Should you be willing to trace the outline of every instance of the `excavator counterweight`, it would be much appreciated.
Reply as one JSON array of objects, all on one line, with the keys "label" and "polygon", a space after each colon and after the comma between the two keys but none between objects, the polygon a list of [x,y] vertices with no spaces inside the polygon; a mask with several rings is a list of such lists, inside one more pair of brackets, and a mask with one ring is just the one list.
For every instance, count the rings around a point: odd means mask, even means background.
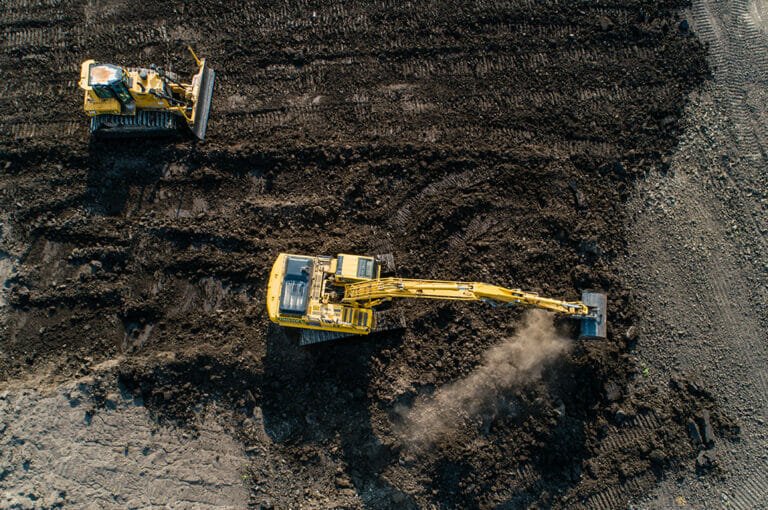
[{"label": "excavator counterweight", "polygon": [[279,255],[273,266],[268,283],[267,306],[269,316],[272,321],[283,326],[301,328],[303,345],[347,336],[360,335],[404,325],[404,320],[384,321],[385,313],[377,307],[395,298],[433,299],[468,301],[480,301],[496,306],[524,306],[552,311],[581,321],[581,338],[604,338],[606,334],[606,298],[604,294],[586,291],[582,295],[582,301],[571,302],[542,297],[534,293],[477,282],[446,281],[392,278],[382,278],[380,266],[376,258],[344,254],[335,257],[293,255],[284,253]]}]

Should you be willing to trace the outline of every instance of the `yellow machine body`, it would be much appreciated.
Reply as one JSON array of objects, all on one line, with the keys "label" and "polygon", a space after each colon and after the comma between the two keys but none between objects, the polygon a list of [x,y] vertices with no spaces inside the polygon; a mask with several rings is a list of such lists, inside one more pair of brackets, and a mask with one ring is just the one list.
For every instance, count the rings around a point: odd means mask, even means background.
[{"label": "yellow machine body", "polygon": [[[145,73],[145,78],[141,77],[140,71],[128,70],[123,69],[123,81],[134,102],[137,109],[174,110],[187,119],[185,109],[180,107],[172,107],[167,99],[157,97],[146,91],[150,90],[164,91],[168,85],[154,70],[150,70]],[[105,77],[100,81],[107,81],[110,77],[115,75],[111,68],[104,64],[100,64],[93,60],[88,60],[82,63],[79,86],[85,90],[84,107],[85,113],[89,116],[104,114],[122,114],[123,107],[120,101],[115,97],[99,97],[90,81],[98,81],[101,76]],[[180,90],[180,87],[171,85],[174,92],[186,94],[187,90]]]},{"label": "yellow machine body", "polygon": [[393,278],[380,278],[380,266],[374,258],[342,254],[336,257],[280,254],[273,266],[268,284],[267,299],[268,314],[272,321],[284,326],[364,335],[376,330],[376,306],[395,298],[437,299],[446,300],[481,301],[494,305],[516,305],[543,309],[582,320],[582,330],[585,336],[605,337],[605,297],[601,294],[586,291],[582,297],[597,304],[592,306],[579,301],[571,302],[542,297],[517,289],[509,289],[484,283]]},{"label": "yellow machine body", "polygon": [[200,60],[192,53],[199,67],[198,73],[194,75],[190,83],[180,83],[172,73],[166,73],[154,68],[125,68],[88,59],[81,64],[79,87],[84,90],[84,112],[92,118],[91,132],[102,132],[106,134],[162,134],[168,130],[175,130],[176,120],[182,121],[200,140],[205,136],[214,80],[214,71],[207,67],[205,59]]},{"label": "yellow machine body", "polygon": [[283,326],[303,328],[354,334],[369,334],[374,326],[374,314],[372,308],[353,303],[346,303],[341,300],[346,285],[380,278],[380,267],[373,258],[342,254],[335,258],[320,256],[315,257],[286,254],[279,255],[273,266],[269,279],[267,295],[267,306],[270,319]]}]

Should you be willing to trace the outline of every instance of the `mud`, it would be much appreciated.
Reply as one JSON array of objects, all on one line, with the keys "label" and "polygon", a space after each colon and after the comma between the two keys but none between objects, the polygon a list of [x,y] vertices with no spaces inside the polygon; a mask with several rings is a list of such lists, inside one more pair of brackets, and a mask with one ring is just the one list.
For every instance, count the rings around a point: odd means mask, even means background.
[{"label": "mud", "polygon": [[542,311],[533,309],[524,319],[524,324],[513,338],[505,339],[485,352],[481,363],[468,376],[436,388],[435,392],[417,400],[411,407],[405,406],[399,410],[403,423],[399,432],[403,443],[417,450],[431,448],[435,443],[449,441],[456,430],[471,421],[481,419],[490,425],[500,413],[515,414],[514,406],[510,407],[504,396],[512,394],[540,379],[543,371],[549,364],[563,355],[571,347],[568,339],[560,337],[552,326],[552,316]]},{"label": "mud", "polygon": [[[707,392],[680,381],[665,399],[633,384],[647,374],[630,360],[638,314],[616,264],[626,247],[625,203],[634,181],[653,169],[666,171],[686,95],[708,75],[703,49],[676,14],[686,3],[625,1],[615,4],[584,2],[484,2],[474,5],[376,3],[268,4],[244,8],[226,3],[146,2],[140,11],[109,4],[41,5],[29,14],[20,1],[3,7],[2,69],[7,88],[2,100],[0,159],[3,276],[7,274],[0,360],[3,384],[12,389],[30,378],[50,385],[89,375],[100,362],[120,359],[113,371],[121,390],[143,401],[158,426],[196,430],[195,415],[212,403],[250,457],[248,477],[253,505],[403,507],[622,507],[663,479],[693,466],[700,447],[687,435],[688,422],[707,409],[718,441],[737,433]],[[407,330],[299,349],[295,333],[269,324],[263,299],[270,263],[282,251],[312,254],[393,253],[397,276],[485,281],[573,300],[586,288],[609,294],[608,339],[577,343],[525,387],[501,388],[493,412],[465,422],[451,438],[415,455],[397,432],[402,409],[473,373],[489,349],[522,328],[522,311],[464,303],[399,303],[409,317]],[[126,65],[161,64],[183,74],[193,71],[186,44],[208,59],[218,75],[206,141],[89,141],[74,79],[78,62],[91,57]],[[575,339],[577,325],[557,319],[559,334]]]}]

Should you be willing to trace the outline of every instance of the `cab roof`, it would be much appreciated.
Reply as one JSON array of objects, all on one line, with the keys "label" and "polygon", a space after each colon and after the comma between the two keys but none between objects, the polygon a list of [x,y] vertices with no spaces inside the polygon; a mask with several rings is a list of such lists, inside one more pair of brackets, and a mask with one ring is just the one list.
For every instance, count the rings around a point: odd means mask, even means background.
[{"label": "cab roof", "polygon": [[89,76],[88,85],[109,85],[122,79],[124,75],[123,70],[119,67],[109,64],[91,64],[89,71]]},{"label": "cab roof", "polygon": [[306,313],[309,289],[313,265],[312,259],[307,257],[288,256],[286,258],[285,269],[279,304],[279,312],[288,314],[299,315],[303,315]]}]

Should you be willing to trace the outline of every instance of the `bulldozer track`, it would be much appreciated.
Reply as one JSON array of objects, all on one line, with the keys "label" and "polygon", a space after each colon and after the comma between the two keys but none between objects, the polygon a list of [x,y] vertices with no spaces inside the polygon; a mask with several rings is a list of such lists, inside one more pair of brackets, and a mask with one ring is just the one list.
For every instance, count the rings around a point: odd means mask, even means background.
[{"label": "bulldozer track", "polygon": [[22,139],[41,139],[41,138],[54,140],[59,139],[69,139],[76,133],[83,130],[82,122],[64,121],[55,121],[53,122],[36,123],[34,122],[0,123],[0,131],[3,135],[17,140]]},{"label": "bulldozer track", "polygon": [[[368,31],[371,27],[370,18],[363,7],[353,7],[338,5],[319,6],[303,2],[290,2],[275,10],[266,13],[260,9],[253,9],[249,7],[223,14],[223,18],[233,25],[256,26],[259,34],[268,35],[285,31],[286,27],[293,29],[305,29],[314,34],[324,34],[330,31],[343,34],[363,30]],[[406,11],[418,21],[428,21],[439,12],[428,7],[417,9],[414,5],[388,1],[376,1],[371,3],[375,11],[386,12],[395,10]],[[500,3],[478,2],[474,11],[479,12],[498,11],[505,12],[512,5],[533,10],[532,4],[513,2],[509,4]],[[622,9],[600,9],[600,12],[610,13],[619,16],[626,16],[626,11]]]},{"label": "bulldozer track", "polygon": [[64,2],[64,0],[9,0],[3,4],[2,11],[12,10],[28,11],[32,9],[41,8],[52,8],[61,6]]},{"label": "bulldozer track", "polygon": [[731,11],[737,23],[726,28],[716,15],[711,0],[702,0],[694,3],[693,12],[696,30],[706,42],[710,44],[710,57],[714,63],[716,80],[721,84],[721,92],[728,104],[731,115],[734,120],[737,139],[747,155],[757,157],[764,153],[759,145],[753,119],[746,104],[747,88],[749,82],[765,79],[764,65],[757,64],[762,70],[754,76],[752,66],[753,58],[746,56],[756,51],[761,55],[765,55],[767,50],[764,42],[753,48],[744,41],[759,42],[760,38],[755,36],[756,31],[753,26],[750,33],[748,18],[748,9],[746,0],[734,0]]},{"label": "bulldozer track", "polygon": [[448,188],[456,188],[460,189],[482,182],[491,178],[492,172],[488,170],[484,172],[477,172],[473,170],[457,174],[451,174],[438,182],[430,184],[417,195],[407,200],[400,208],[390,220],[390,227],[396,230],[401,230],[405,229],[411,219],[413,214],[417,211],[422,201],[432,196],[443,194]]},{"label": "bulldozer track", "polygon": [[515,468],[514,472],[509,473],[510,477],[509,479],[510,489],[516,492],[521,493],[534,486],[541,481],[542,478],[540,473],[529,465],[526,464]]},{"label": "bulldozer track", "polygon": [[40,50],[63,49],[67,47],[70,33],[63,28],[59,27],[53,28],[47,27],[45,28],[32,28],[6,32],[0,42],[0,48],[8,51],[12,51],[30,47]]},{"label": "bulldozer track", "polygon": [[752,64],[758,69],[757,74],[757,78],[764,84],[768,83],[768,35],[760,29],[755,19],[760,17],[757,6],[757,2],[749,2],[743,13],[746,45],[756,56],[755,60]]},{"label": "bulldozer track", "polygon": [[659,420],[653,412],[646,415],[641,414],[632,419],[630,423],[621,427],[609,426],[609,431],[606,435],[605,439],[600,443],[599,450],[602,453],[613,450],[619,450],[627,446],[627,444],[636,442],[648,438],[661,424]]},{"label": "bulldozer track", "polygon": [[473,217],[464,231],[453,235],[447,242],[448,246],[453,250],[460,250],[473,240],[479,239],[490,230],[498,223],[498,220],[488,218],[482,219],[479,217]]},{"label": "bulldozer track", "polygon": [[0,6],[0,26],[7,27],[38,22],[42,24],[49,24],[53,21],[57,21],[65,19],[65,17],[58,8],[62,5],[62,0],[34,0],[30,1],[18,0],[9,0]]},{"label": "bulldozer track", "polygon": [[761,508],[765,508],[766,501],[765,497],[768,492],[768,466],[764,461],[755,466],[754,474],[740,479],[738,488],[733,490],[728,500],[730,503],[730,507],[741,510],[747,510]]},{"label": "bulldozer track", "polygon": [[8,27],[12,27],[16,25],[35,25],[54,26],[60,24],[66,20],[66,16],[58,11],[48,12],[41,16],[38,10],[38,17],[30,17],[28,12],[22,11],[15,12],[13,11],[0,13],[0,26]]},{"label": "bulldozer track", "polygon": [[61,73],[61,81],[57,84],[50,83],[46,84],[31,80],[24,83],[15,88],[12,84],[6,83],[0,86],[0,95],[4,101],[12,99],[28,99],[31,97],[53,97],[67,93],[76,89],[77,85],[77,81],[71,79],[71,73]]},{"label": "bulldozer track", "polygon": [[[700,31],[702,38],[710,44],[712,58],[717,62],[721,55],[727,61],[724,66],[716,66],[715,78],[726,101],[731,115],[734,120],[736,137],[746,156],[756,161],[765,160],[768,148],[765,144],[768,140],[768,128],[751,112],[747,100],[748,87],[760,85],[768,76],[768,60],[760,57],[768,55],[768,38],[759,34],[749,13],[747,0],[733,2],[733,17],[736,21],[735,26],[728,28],[733,35],[729,37],[728,32],[713,12],[710,2],[704,0],[694,3],[693,11],[696,21],[696,28]],[[740,170],[740,164],[730,168],[730,172],[739,172],[740,175],[733,175],[728,171],[724,172],[733,185],[731,189],[740,190],[745,187],[755,190],[764,189],[764,183],[755,182],[755,173]],[[749,214],[764,250],[768,247],[763,230],[756,222],[756,215]],[[749,201],[742,195],[742,202]]]},{"label": "bulldozer track", "polygon": [[646,491],[648,487],[652,486],[655,481],[654,475],[647,472],[639,476],[633,477],[622,483],[619,487],[614,486],[592,495],[582,504],[578,505],[578,507],[591,510],[611,510],[626,507],[633,497]]},{"label": "bulldozer track", "polygon": [[174,114],[169,112],[139,111],[133,116],[107,115],[99,115],[91,118],[90,128],[90,132],[101,136],[103,131],[103,136],[129,136],[139,133],[166,135],[175,134],[177,130],[177,118]]},{"label": "bulldozer track", "polygon": [[[388,51],[408,50],[413,55],[385,65],[392,67],[392,71],[414,79],[444,75],[481,77],[507,72],[511,67],[523,71],[546,67],[554,68],[577,63],[591,64],[598,61],[617,66],[628,60],[653,58],[653,49],[635,46],[602,52],[590,47],[542,52],[505,53],[513,50],[501,48],[489,55],[482,46],[462,46],[447,48],[447,53],[438,47],[425,58],[414,48],[396,38]],[[392,107],[391,103],[381,101],[369,92],[351,100],[339,101],[335,98],[330,104],[290,106],[244,112],[240,109],[213,108],[212,121],[226,123],[234,133],[248,125],[247,131],[275,128],[292,128],[322,123],[326,115],[352,113],[356,124],[366,124],[368,136],[393,138],[405,135],[411,130],[400,126],[376,127],[376,111]],[[427,97],[404,98],[396,102],[406,116],[415,122],[421,116],[449,108],[492,113],[501,110],[513,111],[522,107],[553,107],[568,101],[571,95],[558,92],[508,90],[490,95],[460,93],[455,95],[454,104],[436,104]],[[4,43],[13,48],[44,46],[63,47],[103,38],[125,37],[127,46],[140,46],[152,41],[169,42],[172,38],[165,27],[146,27],[128,34],[125,27],[106,22],[96,32],[74,25],[68,31],[60,27],[53,31],[34,29],[12,32]],[[231,17],[233,22],[257,26],[257,30],[270,30],[271,26],[285,28],[286,24],[297,23],[307,25],[319,33],[336,32],[341,20],[355,19],[355,12],[366,9],[334,5],[326,9],[318,9],[299,1],[295,7],[286,7],[264,14],[260,9],[236,8],[230,13],[224,13],[224,18]],[[605,102],[623,101],[632,102],[650,94],[675,91],[661,91],[666,85],[654,85],[652,89],[586,88],[578,92],[588,111],[599,112]],[[451,141],[468,137],[480,139],[487,138],[487,129],[477,128],[461,129],[436,126],[428,131],[413,134],[419,142]],[[533,33],[555,30],[555,35],[566,37],[576,29],[571,25],[548,27],[521,21],[499,22],[506,30]],[[318,70],[328,68],[328,61],[319,60],[297,73],[295,66],[285,66],[283,71],[293,73],[309,87],[315,87],[321,79]],[[344,65],[382,66],[377,54],[335,57],[336,61]],[[597,14],[609,16],[620,22],[629,16],[630,9],[601,7],[596,9]],[[365,15],[361,15],[359,23],[343,24],[345,30],[371,31]],[[505,11],[510,6],[502,4],[477,5],[473,10]],[[610,145],[591,141],[598,147],[590,151],[599,156],[607,156],[611,150]],[[434,14],[428,9],[413,9],[417,17],[428,19]],[[591,142],[577,142],[569,151],[577,153]],[[392,9],[400,4],[384,2],[375,4],[380,9]],[[473,53],[473,59],[455,59],[454,53]],[[273,70],[265,70],[265,79],[274,79]],[[533,8],[527,2],[517,5],[522,10]],[[255,117],[246,121],[236,117],[247,115]],[[36,128],[36,137],[42,136],[43,132]],[[301,16],[302,10],[306,11],[306,19]],[[495,129],[503,134],[506,128]],[[43,3],[55,7],[58,3]]]},{"label": "bulldozer track", "polygon": [[[722,275],[730,275],[726,277],[717,276],[705,279],[705,285],[709,287],[716,305],[711,312],[715,317],[714,323],[733,324],[739,324],[744,338],[748,342],[731,343],[728,337],[719,339],[728,350],[730,355],[735,356],[743,370],[751,366],[750,375],[746,379],[751,381],[755,380],[761,387],[759,393],[765,395],[768,389],[763,378],[758,375],[765,372],[764,365],[756,361],[756,357],[766,358],[768,352],[760,340],[761,336],[758,328],[742,304],[732,298],[735,290],[740,295],[750,293],[750,289],[742,288],[735,289],[733,285],[744,280],[734,270],[730,264],[725,264],[721,256],[713,256],[703,261],[703,274]],[[711,212],[703,208],[699,200],[690,200],[694,217],[700,218],[706,222],[706,231],[713,232],[720,230],[716,222],[711,216]],[[763,413],[768,412],[768,406],[763,402]]]}]

